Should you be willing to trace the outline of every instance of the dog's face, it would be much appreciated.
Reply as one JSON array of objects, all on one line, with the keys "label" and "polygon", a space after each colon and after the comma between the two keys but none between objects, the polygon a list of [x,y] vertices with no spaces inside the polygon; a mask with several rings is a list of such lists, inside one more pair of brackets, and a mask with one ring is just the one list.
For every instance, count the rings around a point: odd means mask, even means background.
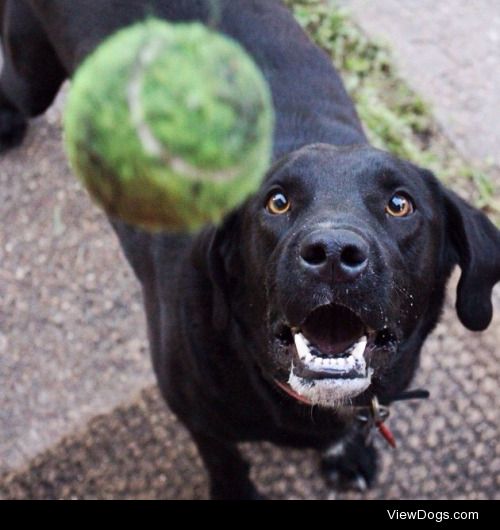
[{"label": "dog's face", "polygon": [[259,192],[232,218],[231,245],[225,239],[225,275],[231,278],[230,304],[244,330],[263,375],[299,400],[325,406],[336,406],[356,399],[360,402],[373,393],[388,394],[404,387],[413,373],[417,354],[422,342],[438,318],[446,280],[454,263],[460,263],[463,271],[457,306],[462,322],[472,329],[484,329],[491,319],[491,288],[500,278],[500,238],[498,232],[484,216],[444,189],[429,172],[370,147],[339,148],[325,145],[315,145],[298,150],[276,164],[268,174]]}]

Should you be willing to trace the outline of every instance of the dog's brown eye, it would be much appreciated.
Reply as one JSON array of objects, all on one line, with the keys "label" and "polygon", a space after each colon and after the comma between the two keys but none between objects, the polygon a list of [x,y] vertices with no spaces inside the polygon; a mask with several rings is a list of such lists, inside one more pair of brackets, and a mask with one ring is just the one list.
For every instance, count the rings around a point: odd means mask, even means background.
[{"label": "dog's brown eye", "polygon": [[412,201],[405,194],[397,193],[390,199],[386,207],[386,212],[390,215],[394,217],[405,217],[409,215],[414,212],[414,207]]},{"label": "dog's brown eye", "polygon": [[280,215],[285,213],[289,211],[291,204],[286,195],[282,192],[274,192],[269,198],[267,204],[267,210],[271,213],[275,215]]}]

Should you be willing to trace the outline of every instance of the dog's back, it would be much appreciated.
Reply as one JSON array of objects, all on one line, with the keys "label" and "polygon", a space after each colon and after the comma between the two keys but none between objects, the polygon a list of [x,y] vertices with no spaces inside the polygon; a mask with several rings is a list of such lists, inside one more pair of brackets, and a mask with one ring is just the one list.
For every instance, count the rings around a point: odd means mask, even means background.
[{"label": "dog's back", "polygon": [[2,42],[5,53],[5,67],[0,80],[0,91],[2,98],[27,118],[43,113],[51,103],[65,77],[70,77],[86,55],[108,36],[120,28],[151,16],[155,16],[173,21],[200,20],[227,34],[242,44],[262,69],[271,87],[277,118],[274,149],[276,158],[303,145],[322,142],[343,145],[365,143],[366,139],[355,110],[326,54],[313,45],[279,0],[223,0],[219,2],[202,0],[176,1],[155,0],[146,3],[138,0],[117,1],[86,0],[81,2],[24,0],[4,0],[0,5],[0,12],[4,13]]}]

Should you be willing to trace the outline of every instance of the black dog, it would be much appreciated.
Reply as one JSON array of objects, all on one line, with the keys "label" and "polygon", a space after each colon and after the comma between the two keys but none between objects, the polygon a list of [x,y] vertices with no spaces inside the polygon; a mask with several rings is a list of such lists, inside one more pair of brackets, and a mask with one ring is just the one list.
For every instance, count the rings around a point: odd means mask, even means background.
[{"label": "black dog", "polygon": [[[491,290],[500,279],[500,234],[485,216],[442,187],[431,173],[369,146],[356,112],[327,56],[312,44],[282,4],[276,0],[222,0],[218,3],[219,29],[240,42],[259,64],[271,86],[277,118],[274,146],[274,162],[257,193],[227,217],[221,227],[210,226],[194,237],[164,234],[152,235],[112,220],[125,252],[143,288],[154,367],[164,396],[191,433],[209,472],[213,498],[254,498],[258,495],[248,476],[248,467],[235,448],[238,441],[267,439],[278,444],[329,449],[324,471],[345,481],[371,482],[375,471],[375,453],[357,416],[376,398],[390,404],[408,385],[416,368],[420,347],[439,317],[447,278],[456,263],[463,269],[457,293],[457,315],[468,329],[485,330],[492,317]],[[62,83],[97,44],[118,28],[151,15],[172,20],[212,19],[214,2],[201,0],[2,0],[0,6],[5,63],[0,82],[0,140],[3,150],[21,141],[27,118],[45,112]],[[318,404],[313,422],[310,404]]]}]

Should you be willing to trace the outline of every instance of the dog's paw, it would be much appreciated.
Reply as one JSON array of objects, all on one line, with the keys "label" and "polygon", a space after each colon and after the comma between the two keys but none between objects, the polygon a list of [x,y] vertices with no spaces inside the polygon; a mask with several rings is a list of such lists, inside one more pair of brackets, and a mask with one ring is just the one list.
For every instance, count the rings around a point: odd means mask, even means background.
[{"label": "dog's paw", "polygon": [[354,490],[362,492],[371,487],[375,479],[377,470],[377,454],[373,445],[366,445],[362,436],[337,442],[330,447],[322,454],[321,468],[323,476],[327,484],[336,490]]},{"label": "dog's paw", "polygon": [[5,152],[21,144],[25,135],[27,127],[27,121],[23,115],[16,110],[4,107],[5,108],[0,108],[0,154]]},{"label": "dog's paw", "polygon": [[210,499],[213,500],[266,500],[266,497],[259,492],[250,482],[245,484],[235,484],[233,488],[226,484],[217,486],[218,485],[212,485],[210,489]]}]

